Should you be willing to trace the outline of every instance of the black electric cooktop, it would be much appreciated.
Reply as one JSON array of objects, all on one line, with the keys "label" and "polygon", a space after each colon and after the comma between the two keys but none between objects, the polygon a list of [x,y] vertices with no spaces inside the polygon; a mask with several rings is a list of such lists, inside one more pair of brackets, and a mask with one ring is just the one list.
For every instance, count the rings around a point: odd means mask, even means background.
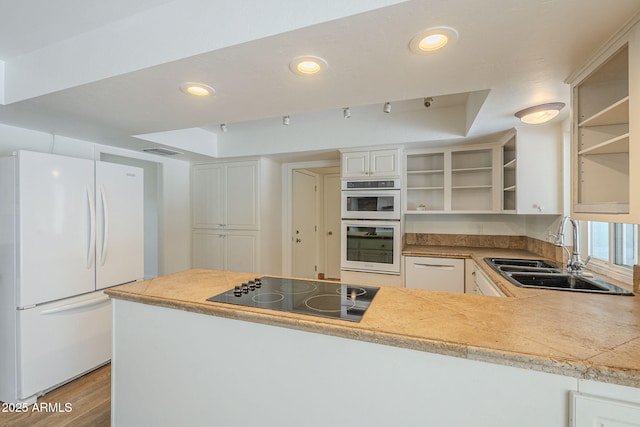
[{"label": "black electric cooktop", "polygon": [[236,285],[233,289],[218,295],[210,297],[208,301],[217,302],[289,312],[359,322],[379,289],[378,287],[342,284],[336,283],[271,277],[267,276]]}]

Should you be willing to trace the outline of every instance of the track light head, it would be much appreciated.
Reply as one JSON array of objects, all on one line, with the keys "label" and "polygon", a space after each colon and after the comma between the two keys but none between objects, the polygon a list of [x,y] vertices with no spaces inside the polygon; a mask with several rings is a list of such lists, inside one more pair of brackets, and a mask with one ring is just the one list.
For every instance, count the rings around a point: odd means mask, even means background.
[{"label": "track light head", "polygon": [[390,102],[386,102],[384,105],[383,110],[384,113],[390,113],[391,111],[391,106]]},{"label": "track light head", "polygon": [[284,115],[282,119],[282,124],[286,126],[288,126],[290,123],[290,116],[288,115]]}]

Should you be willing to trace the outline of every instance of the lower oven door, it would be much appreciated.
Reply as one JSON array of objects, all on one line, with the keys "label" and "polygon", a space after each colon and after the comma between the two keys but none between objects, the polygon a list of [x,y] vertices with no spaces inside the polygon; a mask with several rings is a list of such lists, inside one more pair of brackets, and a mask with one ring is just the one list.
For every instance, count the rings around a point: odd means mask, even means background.
[{"label": "lower oven door", "polygon": [[341,269],[348,270],[394,274],[400,274],[400,254],[401,248],[400,221],[391,221],[347,220],[342,222],[342,243],[341,248],[342,256]]}]

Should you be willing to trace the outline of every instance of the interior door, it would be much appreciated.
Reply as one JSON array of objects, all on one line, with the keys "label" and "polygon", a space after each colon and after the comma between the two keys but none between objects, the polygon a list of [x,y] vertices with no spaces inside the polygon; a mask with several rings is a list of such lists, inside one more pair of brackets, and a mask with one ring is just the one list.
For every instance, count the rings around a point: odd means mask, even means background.
[{"label": "interior door", "polygon": [[316,213],[317,209],[316,190],[316,176],[304,171],[294,170],[292,179],[293,185],[292,201],[293,207],[293,212],[292,237],[293,241],[292,260],[292,272],[294,277],[317,279],[316,264],[316,252],[317,248],[316,225]]},{"label": "interior door", "polygon": [[96,161],[96,290],[144,278],[144,216],[143,207],[144,201],[143,170],[137,167]]},{"label": "interior door", "polygon": [[340,175],[326,175],[324,178],[324,196],[325,236],[325,277],[329,279],[340,279],[340,258],[341,242],[340,238],[341,232],[341,180]]}]

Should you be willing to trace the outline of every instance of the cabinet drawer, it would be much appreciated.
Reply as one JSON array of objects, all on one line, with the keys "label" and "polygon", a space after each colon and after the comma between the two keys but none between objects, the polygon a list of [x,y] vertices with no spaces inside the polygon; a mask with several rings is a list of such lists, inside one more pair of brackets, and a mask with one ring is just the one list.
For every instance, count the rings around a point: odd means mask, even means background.
[{"label": "cabinet drawer", "polygon": [[410,288],[464,293],[464,259],[425,257],[405,257],[405,287]]}]

